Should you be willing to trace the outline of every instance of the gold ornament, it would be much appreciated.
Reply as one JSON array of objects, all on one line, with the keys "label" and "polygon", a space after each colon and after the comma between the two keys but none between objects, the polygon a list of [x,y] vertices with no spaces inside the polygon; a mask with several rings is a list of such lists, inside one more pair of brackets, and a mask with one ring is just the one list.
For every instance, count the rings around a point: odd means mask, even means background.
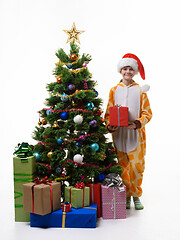
[{"label": "gold ornament", "polygon": [[70,42],[76,43],[75,42],[75,41],[79,43],[80,45],[79,36],[80,34],[84,32],[85,31],[79,30],[77,30],[75,24],[75,23],[74,21],[71,29],[72,30],[63,30],[67,35],[68,33],[68,38],[67,43]]},{"label": "gold ornament", "polygon": [[55,120],[52,127],[55,128],[59,127],[57,120],[56,122]]},{"label": "gold ornament", "polygon": [[105,152],[100,152],[100,160],[103,161],[105,160],[106,156]]},{"label": "gold ornament", "polygon": [[53,152],[51,151],[47,153],[47,157],[50,158],[52,157]]}]

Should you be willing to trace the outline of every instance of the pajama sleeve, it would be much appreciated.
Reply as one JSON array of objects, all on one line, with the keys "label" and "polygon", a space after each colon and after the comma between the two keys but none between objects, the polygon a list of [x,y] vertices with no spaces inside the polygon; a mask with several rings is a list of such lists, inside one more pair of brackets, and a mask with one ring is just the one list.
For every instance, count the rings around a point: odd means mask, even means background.
[{"label": "pajama sleeve", "polygon": [[114,100],[114,88],[111,88],[109,95],[109,98],[105,114],[104,119],[106,124],[106,128],[109,123],[109,108],[115,105]]},{"label": "pajama sleeve", "polygon": [[136,120],[138,120],[141,124],[141,127],[144,127],[145,125],[146,124],[151,120],[152,116],[152,112],[150,106],[149,100],[146,93],[142,93],[142,102],[141,109],[140,118]]}]

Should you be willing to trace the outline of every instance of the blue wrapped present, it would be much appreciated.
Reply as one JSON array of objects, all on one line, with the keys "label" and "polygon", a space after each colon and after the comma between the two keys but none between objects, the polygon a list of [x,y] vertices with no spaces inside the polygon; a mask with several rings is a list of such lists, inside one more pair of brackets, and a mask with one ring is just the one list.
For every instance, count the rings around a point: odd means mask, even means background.
[{"label": "blue wrapped present", "polygon": [[72,211],[68,212],[63,212],[62,209],[42,216],[37,214],[31,213],[30,216],[30,226],[33,227],[41,227],[46,228],[50,227],[67,228],[96,228],[97,212],[97,204],[92,204],[90,206],[78,209],[72,208]]}]

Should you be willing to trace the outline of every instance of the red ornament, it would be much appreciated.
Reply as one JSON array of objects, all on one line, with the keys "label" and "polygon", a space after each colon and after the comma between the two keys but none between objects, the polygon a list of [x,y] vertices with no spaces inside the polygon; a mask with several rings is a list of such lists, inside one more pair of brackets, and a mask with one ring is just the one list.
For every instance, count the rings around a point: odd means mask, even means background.
[{"label": "red ornament", "polygon": [[57,81],[58,84],[61,83],[62,80],[60,76],[59,78],[58,76]]},{"label": "red ornament", "polygon": [[76,54],[72,54],[70,58],[71,58],[72,62],[73,61],[77,60],[77,55]]}]

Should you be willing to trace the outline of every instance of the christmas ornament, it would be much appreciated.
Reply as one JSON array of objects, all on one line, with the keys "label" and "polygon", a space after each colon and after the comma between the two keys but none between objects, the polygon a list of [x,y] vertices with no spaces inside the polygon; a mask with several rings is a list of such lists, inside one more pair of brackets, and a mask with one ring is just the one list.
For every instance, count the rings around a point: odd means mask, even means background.
[{"label": "christmas ornament", "polygon": [[77,141],[76,146],[81,147],[82,145],[79,141],[78,143]]},{"label": "christmas ornament", "polygon": [[100,160],[103,161],[106,159],[106,155],[105,152],[100,152],[99,156],[100,154]]},{"label": "christmas ornament", "polygon": [[99,174],[98,179],[99,181],[103,181],[105,179],[105,175],[103,174]]},{"label": "christmas ornament", "polygon": [[85,140],[85,135],[82,135],[78,138],[83,141]]},{"label": "christmas ornament", "polygon": [[43,123],[39,121],[38,124],[39,126]]},{"label": "christmas ornament", "polygon": [[72,42],[74,43],[75,41],[79,43],[80,45],[79,36],[80,34],[84,32],[85,31],[79,30],[77,30],[75,24],[75,23],[74,21],[71,29],[72,30],[63,30],[67,35],[68,33],[68,37],[67,44],[68,42]]},{"label": "christmas ornament", "polygon": [[51,110],[47,110],[46,113],[48,115],[52,114],[53,112]]},{"label": "christmas ornament", "polygon": [[43,118],[41,122],[44,126],[46,124],[46,120],[44,119]]},{"label": "christmas ornament", "polygon": [[41,156],[41,154],[40,154],[36,152],[32,154],[35,156],[36,160],[40,160]]},{"label": "christmas ornament", "polygon": [[69,84],[71,85],[67,85],[69,86],[67,87],[69,91],[71,91],[75,90],[75,85],[73,84]]},{"label": "christmas ornament", "polygon": [[97,110],[96,113],[99,117],[102,113],[102,111],[101,110]]},{"label": "christmas ornament", "polygon": [[73,162],[82,163],[83,162],[83,158],[80,154],[76,154],[73,159],[75,161]]},{"label": "christmas ornament", "polygon": [[52,127],[55,128],[59,127],[57,120],[56,122],[55,120]]},{"label": "christmas ornament", "polygon": [[70,117],[69,116],[68,112],[63,112],[60,114],[60,118],[63,120],[66,120]]},{"label": "christmas ornament", "polygon": [[50,158],[52,157],[53,152],[51,151],[47,153],[47,157]]},{"label": "christmas ornament", "polygon": [[98,93],[95,89],[94,91],[98,97]]},{"label": "christmas ornament", "polygon": [[72,54],[70,58],[71,58],[72,62],[73,61],[77,60],[77,55],[76,54]]},{"label": "christmas ornament", "polygon": [[63,93],[61,97],[61,101],[66,102],[68,101],[68,96],[67,98],[68,95],[64,93]]},{"label": "christmas ornament", "polygon": [[99,150],[99,145],[96,143],[94,143],[90,145],[91,149],[97,151]]},{"label": "christmas ornament", "polygon": [[87,67],[87,63],[85,61],[82,65],[83,67]]},{"label": "christmas ornament", "polygon": [[89,110],[93,110],[94,106],[95,105],[91,102],[87,104],[86,105],[86,109]]},{"label": "christmas ornament", "polygon": [[72,68],[72,65],[70,63],[66,66],[70,69]]},{"label": "christmas ornament", "polygon": [[62,81],[61,77],[58,77],[57,79],[57,83],[60,84]]},{"label": "christmas ornament", "polygon": [[78,115],[74,117],[73,121],[78,124],[82,123],[83,121],[83,117],[80,115]]},{"label": "christmas ornament", "polygon": [[93,120],[89,122],[89,124],[90,126],[95,128],[97,125],[97,121],[95,120]]},{"label": "christmas ornament", "polygon": [[57,142],[59,145],[63,143],[63,141],[60,137],[58,140],[57,138]]},{"label": "christmas ornament", "polygon": [[56,168],[56,173],[61,173],[61,168],[59,167]]}]

